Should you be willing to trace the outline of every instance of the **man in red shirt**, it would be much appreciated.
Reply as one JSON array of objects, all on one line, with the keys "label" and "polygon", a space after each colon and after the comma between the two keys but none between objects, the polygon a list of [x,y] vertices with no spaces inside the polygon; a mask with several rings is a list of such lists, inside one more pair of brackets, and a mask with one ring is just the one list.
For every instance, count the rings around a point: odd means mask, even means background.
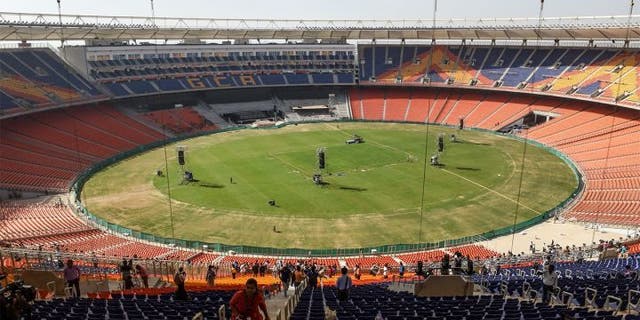
[{"label": "man in red shirt", "polygon": [[[236,292],[230,301],[230,305],[232,313],[231,318],[233,320],[242,320],[246,319],[257,320],[270,320],[267,310],[266,304],[263,295],[258,290],[258,286],[257,281],[253,278],[249,278],[246,283],[245,289]],[[264,319],[260,312],[261,310],[264,315]]]}]

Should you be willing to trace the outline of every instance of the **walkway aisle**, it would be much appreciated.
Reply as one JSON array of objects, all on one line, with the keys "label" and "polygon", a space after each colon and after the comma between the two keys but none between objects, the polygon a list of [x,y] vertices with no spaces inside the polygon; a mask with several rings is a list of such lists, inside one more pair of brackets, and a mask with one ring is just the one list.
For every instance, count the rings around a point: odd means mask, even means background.
[{"label": "walkway aisle", "polygon": [[278,310],[284,310],[285,305],[288,298],[294,295],[294,291],[293,287],[290,287],[287,293],[288,297],[284,297],[283,292],[278,293],[275,297],[272,295],[270,299],[266,299],[266,303],[270,318],[273,320],[276,320],[275,316],[276,317]]}]

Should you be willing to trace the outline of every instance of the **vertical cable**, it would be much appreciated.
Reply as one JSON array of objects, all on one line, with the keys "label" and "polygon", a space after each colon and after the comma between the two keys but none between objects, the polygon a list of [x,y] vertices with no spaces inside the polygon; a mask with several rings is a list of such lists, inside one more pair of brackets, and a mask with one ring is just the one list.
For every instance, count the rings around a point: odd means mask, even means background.
[{"label": "vertical cable", "polygon": [[[2,226],[2,230],[7,230],[6,221],[6,213],[4,209],[3,211],[3,202],[0,198],[0,226]],[[2,131],[3,119],[0,119],[0,145],[4,145],[2,144],[3,140],[2,138],[3,136]],[[2,257],[0,252],[0,270],[4,270],[3,261]]]},{"label": "vertical cable", "polygon": [[[64,40],[63,26],[61,4],[61,0],[57,0],[59,25],[60,31],[61,51],[64,57],[64,63],[63,63],[65,70],[69,71],[67,68],[66,54]],[[73,116],[73,132],[75,148],[75,154],[77,163],[77,167],[80,172],[83,166],[81,164],[81,158],[79,148],[79,142],[77,124],[78,119]],[[68,80],[63,77],[64,81]]]},{"label": "vertical cable", "polygon": [[434,0],[434,5],[432,21],[432,30],[431,28],[432,33],[431,42],[431,52],[429,56],[429,61],[426,69],[425,76],[428,80],[430,85],[431,80],[430,76],[430,72],[432,67],[433,61],[433,56],[436,44],[435,37],[436,24],[437,24],[436,20],[437,8],[437,0]]},{"label": "vertical cable", "polygon": [[[433,101],[429,104],[428,109],[426,121],[425,140],[425,144],[423,164],[423,173],[421,191],[421,195],[419,213],[420,217],[419,222],[419,226],[418,243],[422,243],[423,223],[424,206],[425,198],[426,180],[426,176],[428,165],[429,151],[428,153],[429,142],[429,118],[432,106],[435,102]],[[430,68],[433,61],[433,49],[435,44],[433,40],[435,37],[436,17],[437,7],[437,0],[434,0],[434,6],[432,26],[432,51],[429,57],[429,63],[427,67],[426,75],[429,75]]]},{"label": "vertical cable", "polygon": [[516,230],[516,226],[520,208],[520,202],[522,190],[522,186],[524,174],[525,166],[525,162],[527,150],[528,140],[526,133],[525,132],[525,136],[523,140],[523,147],[522,158],[521,162],[518,189],[516,200],[516,206],[514,214],[514,218],[512,228],[512,237],[511,242],[510,251],[513,252]]},{"label": "vertical cable", "polygon": [[[522,186],[524,177],[525,167],[525,163],[527,151],[528,141],[528,130],[524,130],[523,147],[520,170],[520,174],[519,178],[517,195],[516,200],[516,205],[514,213],[514,217],[512,227],[512,236],[510,248],[509,252],[514,252],[513,248],[515,243],[516,227],[521,206],[521,202]],[[538,22],[536,36],[536,50],[539,46],[540,40],[540,32],[542,24],[544,4],[544,0],[540,0],[540,4],[538,18]],[[535,71],[531,78],[532,82],[535,75]]]},{"label": "vertical cable", "polygon": [[60,29],[60,33],[61,49],[64,49],[64,41],[63,26],[61,10],[61,0],[57,0],[58,12],[59,25]]},{"label": "vertical cable", "polygon": [[[161,114],[163,135],[165,140],[163,144],[163,150],[165,165],[166,184],[167,188],[168,205],[170,221],[171,237],[172,244],[175,240],[174,216],[173,215],[172,201],[170,181],[170,172],[169,168],[167,151],[168,137],[166,129],[165,120],[165,114],[164,112]],[[153,27],[157,29],[155,17],[155,13],[154,0],[150,0],[151,11]],[[159,59],[158,48],[157,43],[154,44],[155,57],[157,62],[156,65],[156,69],[160,69],[159,63]]]},{"label": "vertical cable", "polygon": [[[423,172],[422,183],[420,204],[419,213],[420,217],[419,228],[418,243],[422,242],[423,221],[424,205],[425,198],[426,178],[426,174],[428,166],[429,150],[428,152],[429,142],[429,129],[430,125],[428,123],[426,124],[425,137],[424,135],[425,141],[424,153],[423,166]],[[428,111],[428,115],[432,108],[432,104],[429,104]]]},{"label": "vertical cable", "polygon": [[629,12],[628,17],[627,23],[627,27],[625,39],[625,46],[628,43],[631,29],[631,22],[633,14],[634,2],[634,0],[630,0]]},{"label": "vertical cable", "polygon": [[[617,82],[616,87],[616,92],[614,98],[614,110],[611,116],[611,124],[609,128],[609,136],[607,142],[606,152],[603,166],[601,172],[601,178],[596,189],[594,190],[604,190],[605,181],[608,171],[610,152],[615,124],[616,117],[615,115],[619,110],[619,97],[621,97],[620,93],[622,84],[622,78],[624,73],[621,69],[617,78],[614,83]],[[600,216],[602,212],[602,207],[604,206],[604,202],[600,201],[597,206],[596,216],[593,224],[592,237],[591,241],[595,243],[595,237],[599,221],[600,223]],[[626,47],[629,39],[630,30],[634,4],[634,0],[630,0],[630,5],[625,42],[624,46]]]},{"label": "vertical cable", "polygon": [[172,205],[172,200],[170,182],[170,177],[167,152],[167,147],[168,141],[167,137],[165,121],[164,117],[166,116],[162,113],[162,122],[163,135],[165,136],[165,140],[163,145],[163,149],[165,164],[165,170],[167,190],[168,202],[169,215],[170,219],[170,223],[172,242],[175,238],[174,223]]}]

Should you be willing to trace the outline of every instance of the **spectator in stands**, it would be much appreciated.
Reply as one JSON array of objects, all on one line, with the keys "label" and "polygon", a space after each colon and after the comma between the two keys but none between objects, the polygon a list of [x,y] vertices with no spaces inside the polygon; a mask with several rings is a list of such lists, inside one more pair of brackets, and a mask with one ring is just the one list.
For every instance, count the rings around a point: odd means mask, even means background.
[{"label": "spectator in stands", "polygon": [[72,293],[76,298],[80,298],[80,285],[79,285],[81,273],[79,267],[75,266],[73,260],[69,259],[65,268],[63,272],[65,281],[67,287],[70,287],[74,289]]},{"label": "spectator in stands", "polygon": [[370,268],[370,275],[377,276],[379,273],[380,269],[378,265],[374,263]]},{"label": "spectator in stands", "polygon": [[213,265],[209,265],[207,271],[206,278],[207,284],[209,287],[213,287],[214,285],[215,280],[216,276],[216,267]]},{"label": "spectator in stands", "polygon": [[388,278],[389,270],[389,268],[387,263],[385,263],[383,267],[383,278],[386,279]]},{"label": "spectator in stands", "polygon": [[322,285],[324,279],[328,278],[327,274],[326,276],[326,271],[324,266],[319,266],[318,269],[318,276],[320,284]]},{"label": "spectator in stands", "polygon": [[316,270],[316,266],[314,265],[312,265],[310,269],[308,271],[306,275],[309,285],[311,288],[315,288],[317,287],[318,279],[318,274]]},{"label": "spectator in stands", "polygon": [[92,272],[94,273],[98,273],[99,271],[99,266],[98,259],[95,253],[92,253],[92,264],[93,268]]},{"label": "spectator in stands", "polygon": [[578,247],[577,251],[575,255],[576,263],[583,263],[584,261],[584,252],[581,247]]},{"label": "spectator in stands", "polygon": [[258,284],[255,278],[249,278],[245,285],[245,289],[239,291],[234,294],[229,303],[231,310],[231,320],[242,320],[246,319],[257,320],[270,320],[263,294],[258,291]]},{"label": "spectator in stands", "polygon": [[416,276],[421,277],[425,276],[424,275],[424,267],[422,259],[417,262],[416,272]]},{"label": "spectator in stands", "polygon": [[558,278],[555,272],[555,266],[552,264],[550,264],[547,270],[544,271],[542,275],[543,288],[543,298],[542,296],[543,303],[547,304],[550,302],[551,294],[555,286],[557,286]]},{"label": "spectator in stands", "polygon": [[456,275],[457,275],[461,274],[462,270],[462,254],[458,251],[457,250],[454,254],[453,274]]},{"label": "spectator in stands", "polygon": [[298,265],[297,267],[296,265],[296,269],[294,273],[294,286],[297,287],[301,284],[305,277],[305,275],[300,265]]},{"label": "spectator in stands", "polygon": [[149,279],[147,271],[144,267],[139,264],[136,264],[135,269],[141,280],[144,287],[145,288],[149,288],[148,279]]},{"label": "spectator in stands", "polygon": [[495,273],[496,275],[500,275],[501,273],[501,265],[497,262],[496,261],[495,268]]},{"label": "spectator in stands", "polygon": [[262,288],[263,296],[265,299],[269,299],[271,298],[271,294],[270,290],[268,286],[264,285]]},{"label": "spectator in stands", "polygon": [[534,242],[532,240],[530,243],[529,249],[531,253],[531,254],[535,254],[536,249],[535,246]]},{"label": "spectator in stands", "polygon": [[552,257],[551,255],[547,255],[543,262],[543,270],[545,270],[545,272],[552,263],[553,263]]},{"label": "spectator in stands", "polygon": [[449,275],[450,267],[450,256],[447,254],[445,254],[441,260],[441,275]]},{"label": "spectator in stands", "polygon": [[291,269],[289,265],[284,265],[281,269],[279,273],[279,277],[281,281],[282,285],[282,288],[284,292],[284,296],[287,297],[287,292],[291,282],[292,272],[291,274]]},{"label": "spectator in stands", "polygon": [[132,270],[133,272],[132,260],[127,261],[126,259],[123,259],[120,269],[122,278],[122,280],[124,283],[124,289],[132,289],[133,287],[133,283]]},{"label": "spectator in stands", "polygon": [[2,294],[0,294],[0,319],[13,320],[28,319],[32,319],[31,315],[32,309],[31,304],[27,300],[24,295],[19,289],[11,294],[10,291],[6,291]]},{"label": "spectator in stands", "polygon": [[239,270],[240,265],[239,264],[237,260],[233,261],[231,265],[232,267],[233,268],[237,270]]},{"label": "spectator in stands", "polygon": [[335,265],[330,265],[328,269],[328,277],[331,278],[335,275],[337,268],[338,267],[334,264]]},{"label": "spectator in stands", "polygon": [[251,271],[252,269],[253,276],[254,278],[258,277],[260,269],[260,263],[259,265],[258,260],[256,260],[253,265]]},{"label": "spectator in stands", "polygon": [[[6,319],[11,320],[20,318],[20,316],[12,307],[12,303],[6,299],[4,294],[0,294],[0,319]],[[9,195],[9,199],[11,199],[11,195]]]},{"label": "spectator in stands", "polygon": [[358,280],[362,279],[361,278],[361,268],[358,263],[357,265],[356,263],[354,270],[354,277]]},{"label": "spectator in stands", "polygon": [[177,286],[177,290],[175,292],[175,299],[178,300],[188,300],[188,295],[185,288],[186,276],[186,272],[185,272],[183,267],[179,267],[179,268],[175,275],[174,276],[174,282]]},{"label": "spectator in stands", "polygon": [[467,275],[473,275],[474,271],[474,265],[472,260],[469,255],[466,256],[467,265],[467,269],[466,271]]},{"label": "spectator in stands", "polygon": [[348,300],[349,295],[349,291],[352,285],[352,281],[350,277],[348,275],[348,270],[346,266],[341,269],[341,276],[337,279],[336,283],[337,293],[337,297],[339,301],[344,301]]},{"label": "spectator in stands", "polygon": [[623,244],[621,244],[619,250],[619,258],[625,259],[628,258],[628,251],[627,247]]},{"label": "spectator in stands", "polygon": [[491,268],[491,261],[490,259],[486,259],[483,265],[482,264],[481,273],[483,275],[489,275]]},{"label": "spectator in stands", "polygon": [[399,277],[402,278],[403,278],[405,271],[405,267],[402,261],[401,260],[399,267]]},{"label": "spectator in stands", "polygon": [[269,261],[265,261],[260,265],[259,270],[260,277],[264,277],[268,269]]}]

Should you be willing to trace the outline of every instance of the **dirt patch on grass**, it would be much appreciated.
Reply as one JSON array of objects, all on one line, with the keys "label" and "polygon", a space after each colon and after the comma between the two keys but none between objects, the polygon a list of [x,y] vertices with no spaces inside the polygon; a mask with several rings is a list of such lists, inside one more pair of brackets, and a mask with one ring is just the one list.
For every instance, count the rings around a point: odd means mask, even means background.
[{"label": "dirt patch on grass", "polygon": [[137,209],[146,208],[156,204],[160,200],[166,197],[152,186],[147,186],[144,188],[140,188],[136,190],[129,190],[122,192],[114,193],[91,197],[86,199],[86,203],[99,208],[106,207],[116,207],[124,209]]}]

